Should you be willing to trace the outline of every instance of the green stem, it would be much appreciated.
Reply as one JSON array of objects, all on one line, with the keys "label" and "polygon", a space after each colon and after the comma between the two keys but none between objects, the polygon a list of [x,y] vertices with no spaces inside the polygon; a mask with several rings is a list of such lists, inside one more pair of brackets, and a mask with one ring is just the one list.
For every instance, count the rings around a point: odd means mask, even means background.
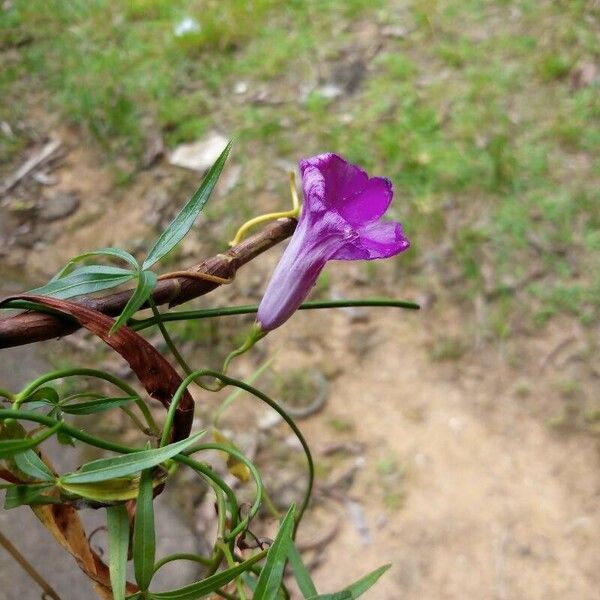
[{"label": "green stem", "polygon": [[219,379],[225,384],[241,388],[267,404],[280,415],[292,430],[300,442],[306,455],[309,470],[307,488],[297,516],[294,531],[294,537],[300,522],[310,500],[311,495],[314,482],[314,464],[310,450],[306,441],[303,435],[292,418],[286,412],[283,408],[261,391],[242,381],[230,377],[216,371],[204,370],[203,374]]},{"label": "green stem", "polygon": [[247,527],[250,521],[256,514],[260,508],[263,498],[264,488],[260,474],[254,464],[241,452],[233,447],[217,443],[208,443],[194,446],[186,450],[183,454],[188,455],[201,451],[210,450],[218,450],[230,454],[245,465],[250,471],[255,482],[256,490],[256,496],[253,504],[248,514],[228,535],[223,535],[224,539],[228,540],[232,539]]},{"label": "green stem", "polygon": [[[413,310],[419,310],[420,306],[413,302],[384,299],[343,300],[329,301],[315,301],[303,303],[298,310],[307,310],[352,307],[392,307]],[[224,316],[251,314],[256,313],[259,305],[243,305],[218,308],[186,311],[178,311],[162,314],[160,320],[164,322],[186,320],[200,319]],[[155,316],[145,319],[131,319],[129,323],[131,328],[136,332],[158,324]]]},{"label": "green stem", "polygon": [[185,359],[179,351],[172,339],[165,326],[163,321],[165,317],[160,312],[151,296],[148,301],[161,334],[173,356],[186,374],[189,374],[192,370]]},{"label": "green stem", "polygon": [[135,414],[135,413],[125,406],[121,406],[120,409],[128,416],[138,429],[140,429],[143,433],[148,434],[148,427],[141,422]]},{"label": "green stem", "polygon": [[[110,451],[123,454],[136,452],[144,450],[146,448],[133,448],[101,439],[89,434],[82,430],[75,427],[71,426],[64,422],[60,422],[60,427],[56,430],[62,432],[89,445]],[[0,409],[0,420],[11,419],[29,421],[39,423],[51,427],[57,424],[56,420],[44,415],[24,411],[8,409]]]},{"label": "green stem", "polygon": [[191,553],[176,553],[164,557],[155,564],[154,571],[155,573],[161,568],[165,565],[171,562],[181,560],[185,560],[189,561],[196,562],[205,566],[210,566],[212,563],[212,559],[207,557]]},{"label": "green stem", "polygon": [[160,447],[165,446],[169,440],[177,408],[188,386],[194,381],[205,374],[204,369],[190,372],[188,375],[182,382],[174,394],[168,409],[164,424],[160,441]]},{"label": "green stem", "polygon": [[[184,464],[190,467],[207,478],[220,488],[226,495],[230,505],[230,511],[231,527],[235,530],[238,524],[238,506],[237,499],[233,491],[218,474],[213,471],[210,467],[179,453],[172,459],[177,462]],[[231,533],[225,537],[228,541],[231,536]]]},{"label": "green stem", "polygon": [[[235,566],[235,562],[232,553],[226,543],[219,543],[220,546],[223,552],[226,559],[227,563],[230,568]],[[235,580],[236,587],[238,594],[240,600],[247,600],[242,581],[238,575]]]},{"label": "green stem", "polygon": [[[212,423],[216,429],[223,414],[231,404],[244,390],[236,389],[226,397],[214,412]],[[266,361],[247,378],[243,381],[252,385],[265,370],[272,364],[274,357],[271,357]]]},{"label": "green stem", "polygon": [[134,388],[119,378],[109,373],[95,369],[85,368],[73,368],[54,371],[44,374],[27,385],[22,391],[17,394],[13,407],[16,411],[22,402],[26,399],[38,388],[44,384],[51,381],[62,378],[78,376],[83,376],[92,377],[107,381],[120,389],[130,396],[135,397],[135,402],[142,413],[147,423],[150,430],[157,436],[159,429],[149,409]]},{"label": "green stem", "polygon": [[[63,422],[59,422],[44,415],[9,409],[0,409],[0,421],[6,419],[19,419],[43,424],[49,427],[55,426],[59,423],[57,430],[62,432],[89,445],[122,454],[128,454],[141,451],[146,448],[133,448],[120,444],[100,439]],[[187,456],[180,454],[172,458],[176,462],[189,466],[223,491],[227,497],[230,505],[230,517],[232,530],[225,538],[233,544],[234,538],[239,532],[238,521],[238,504],[235,494],[222,478],[209,467]],[[217,561],[214,569],[218,567]]]},{"label": "green stem", "polygon": [[251,331],[244,343],[238,348],[231,352],[226,358],[223,364],[222,372],[226,373],[232,360],[248,351],[250,349],[261,339],[265,336],[267,332],[262,331],[259,326],[255,323],[251,329]]}]

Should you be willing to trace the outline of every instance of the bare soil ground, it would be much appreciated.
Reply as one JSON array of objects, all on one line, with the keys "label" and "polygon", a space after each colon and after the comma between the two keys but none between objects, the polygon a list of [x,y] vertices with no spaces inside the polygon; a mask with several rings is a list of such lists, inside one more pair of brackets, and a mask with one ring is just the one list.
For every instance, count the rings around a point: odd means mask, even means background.
[{"label": "bare soil ground", "polygon": [[333,436],[326,423],[334,417],[352,423],[352,431],[343,437],[364,445],[360,465],[348,494],[361,505],[370,535],[368,543],[347,520],[316,576],[324,590],[339,588],[350,575],[370,570],[389,558],[394,566],[369,599],[463,598],[529,599],[546,598],[597,599],[599,586],[598,511],[600,507],[597,440],[577,434],[559,434],[549,428],[542,416],[558,409],[555,392],[546,380],[538,380],[531,395],[525,400],[515,394],[515,382],[535,367],[535,363],[510,369],[502,356],[488,350],[448,368],[430,361],[426,349],[431,334],[423,324],[432,317],[424,313],[412,316],[379,314],[372,321],[378,340],[361,362],[349,357],[348,347],[352,345],[348,324],[342,316],[336,318],[330,332],[323,332],[331,353],[346,367],[333,386],[331,400],[326,410],[304,426],[315,448],[326,446]]}]

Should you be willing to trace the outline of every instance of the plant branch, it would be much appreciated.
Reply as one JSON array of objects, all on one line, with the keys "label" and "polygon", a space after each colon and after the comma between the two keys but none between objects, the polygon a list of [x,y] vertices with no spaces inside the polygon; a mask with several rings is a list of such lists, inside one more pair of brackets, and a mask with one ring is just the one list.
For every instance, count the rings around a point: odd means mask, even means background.
[{"label": "plant branch", "polygon": [[[296,219],[287,218],[274,221],[266,226],[260,231],[224,253],[211,257],[188,269],[192,273],[204,273],[218,278],[229,279],[234,276],[238,269],[291,235],[296,227]],[[0,319],[0,349],[13,347],[68,335],[80,328],[79,324],[70,319],[53,314],[38,312],[25,312],[11,317]],[[175,306],[210,292],[221,285],[215,281],[185,276],[177,276],[172,278],[164,278],[158,282],[152,297],[157,306],[165,304]],[[119,315],[134,291],[131,289],[98,297],[85,297],[76,301],[84,306],[111,316]]]}]

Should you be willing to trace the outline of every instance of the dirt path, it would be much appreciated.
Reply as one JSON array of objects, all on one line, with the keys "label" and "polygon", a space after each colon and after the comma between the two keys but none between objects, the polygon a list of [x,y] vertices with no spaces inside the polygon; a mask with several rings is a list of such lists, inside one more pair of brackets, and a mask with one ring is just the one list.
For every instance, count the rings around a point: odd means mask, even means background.
[{"label": "dirt path", "polygon": [[[379,339],[361,362],[351,358],[349,334],[328,338],[331,359],[345,365],[344,373],[335,381],[327,410],[303,425],[317,451],[338,438],[326,424],[333,419],[351,423],[355,429],[340,438],[364,443],[363,463],[348,494],[362,505],[372,541],[365,545],[355,527],[347,523],[334,543],[328,548],[325,562],[316,573],[322,591],[338,589],[350,579],[389,561],[394,567],[366,598],[385,600],[492,598],[497,600],[572,599],[598,599],[600,558],[599,534],[600,484],[597,443],[589,437],[560,435],[552,431],[535,413],[551,400],[544,380],[525,403],[513,393],[519,370],[510,370],[498,359],[496,364],[484,363],[491,353],[481,354],[478,362],[466,361],[464,371],[475,368],[480,374],[465,385],[462,373],[448,377],[448,369],[430,361],[425,348],[428,335],[421,324],[427,313],[409,317],[379,313],[372,321]],[[332,330],[348,331],[345,315],[336,314]]]}]

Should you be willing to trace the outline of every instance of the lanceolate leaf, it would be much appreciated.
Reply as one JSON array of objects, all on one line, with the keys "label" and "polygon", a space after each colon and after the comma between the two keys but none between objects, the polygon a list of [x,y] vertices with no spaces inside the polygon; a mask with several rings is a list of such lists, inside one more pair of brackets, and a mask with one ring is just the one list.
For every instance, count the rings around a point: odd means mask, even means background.
[{"label": "lanceolate leaf", "polygon": [[57,424],[37,435],[30,438],[10,439],[6,440],[4,439],[0,440],[0,459],[7,458],[26,451],[35,447],[54,434],[60,427],[62,423],[57,423]]},{"label": "lanceolate leaf", "polygon": [[202,431],[192,436],[172,444],[159,448],[141,451],[110,458],[95,460],[84,465],[76,472],[62,476],[60,481],[67,484],[82,483],[90,483],[109,480],[115,478],[133,475],[141,471],[155,466],[173,457],[192,445],[206,432]]},{"label": "lanceolate leaf", "polygon": [[64,277],[50,282],[44,286],[30,291],[31,294],[37,294],[65,299],[81,295],[88,294],[116,287],[126,283],[135,277],[134,273],[123,268],[104,266],[94,266],[92,267],[83,267]]},{"label": "lanceolate leaf", "polygon": [[320,595],[309,597],[309,600],[356,600],[373,586],[384,573],[392,566],[388,564],[377,569],[362,578],[350,586],[339,592],[331,594]]},{"label": "lanceolate leaf", "polygon": [[126,587],[126,574],[128,550],[129,538],[129,521],[126,507],[123,504],[107,508],[108,546],[109,544],[109,564],[110,578],[114,600],[124,600]]},{"label": "lanceolate leaf", "polygon": [[391,566],[389,563],[373,571],[345,589],[351,592],[353,600],[359,597],[375,584],[378,580]]},{"label": "lanceolate leaf", "polygon": [[152,266],[172,250],[185,236],[191,228],[198,215],[208,200],[220,176],[231,147],[230,141],[206,175],[200,187],[163,233],[159,237],[141,267],[146,269]]},{"label": "lanceolate leaf", "polygon": [[154,573],[155,555],[155,531],[154,518],[152,473],[149,468],[142,473],[136,509],[133,542],[133,554],[135,578],[138,585],[142,591],[147,590],[151,582]]},{"label": "lanceolate leaf", "polygon": [[[59,401],[59,396],[55,389],[49,386],[45,386],[36,389],[30,396],[23,400],[23,403],[38,402],[42,402],[52,404],[57,404]],[[31,410],[31,406],[27,406],[27,410]]]},{"label": "lanceolate leaf", "polygon": [[156,592],[149,595],[149,600],[197,600],[206,596],[225,585],[249,569],[254,564],[263,558],[259,554],[234,567],[225,570],[210,576],[203,580],[175,590],[163,592]]},{"label": "lanceolate leaf", "polygon": [[60,408],[64,413],[72,415],[88,415],[102,412],[125,405],[135,400],[135,397],[125,397],[115,398],[103,397],[91,401],[78,403],[74,402],[61,405]]},{"label": "lanceolate leaf", "polygon": [[288,557],[295,578],[299,588],[305,598],[317,595],[318,593],[308,570],[304,564],[301,556],[293,541],[290,545]]},{"label": "lanceolate leaf", "polygon": [[137,261],[130,253],[118,248],[107,247],[90,252],[84,253],[73,258],[53,277],[51,281],[54,281],[65,276],[68,272],[76,263],[93,256],[106,256],[118,259],[128,263],[135,270],[140,269]]},{"label": "lanceolate leaf", "polygon": [[[91,331],[125,358],[151,397],[156,398],[166,407],[170,406],[171,399],[182,382],[181,378],[165,358],[150,344],[142,337],[127,327],[123,327],[111,336],[108,333],[113,323],[113,319],[97,311],[73,302],[42,296],[16,295],[1,300],[0,306],[15,300],[27,300],[74,317],[81,325]],[[186,390],[178,406],[174,421],[173,440],[185,439],[191,430],[194,408],[194,402],[190,393]]]},{"label": "lanceolate leaf", "polygon": [[35,479],[45,481],[52,481],[56,478],[48,467],[41,459],[34,450],[27,450],[26,452],[19,454],[14,457],[15,462],[18,468],[24,473]]},{"label": "lanceolate leaf", "polygon": [[253,596],[253,600],[270,600],[275,598],[281,583],[285,566],[292,543],[292,534],[294,523],[294,518],[295,508],[293,504],[288,511],[281,524],[276,537],[272,545],[269,549],[266,562],[262,570]]},{"label": "lanceolate leaf", "polygon": [[136,287],[132,295],[121,313],[109,331],[109,336],[114,333],[133,316],[146,301],[152,293],[157,281],[157,277],[152,271],[140,271],[138,275],[138,279]]}]

